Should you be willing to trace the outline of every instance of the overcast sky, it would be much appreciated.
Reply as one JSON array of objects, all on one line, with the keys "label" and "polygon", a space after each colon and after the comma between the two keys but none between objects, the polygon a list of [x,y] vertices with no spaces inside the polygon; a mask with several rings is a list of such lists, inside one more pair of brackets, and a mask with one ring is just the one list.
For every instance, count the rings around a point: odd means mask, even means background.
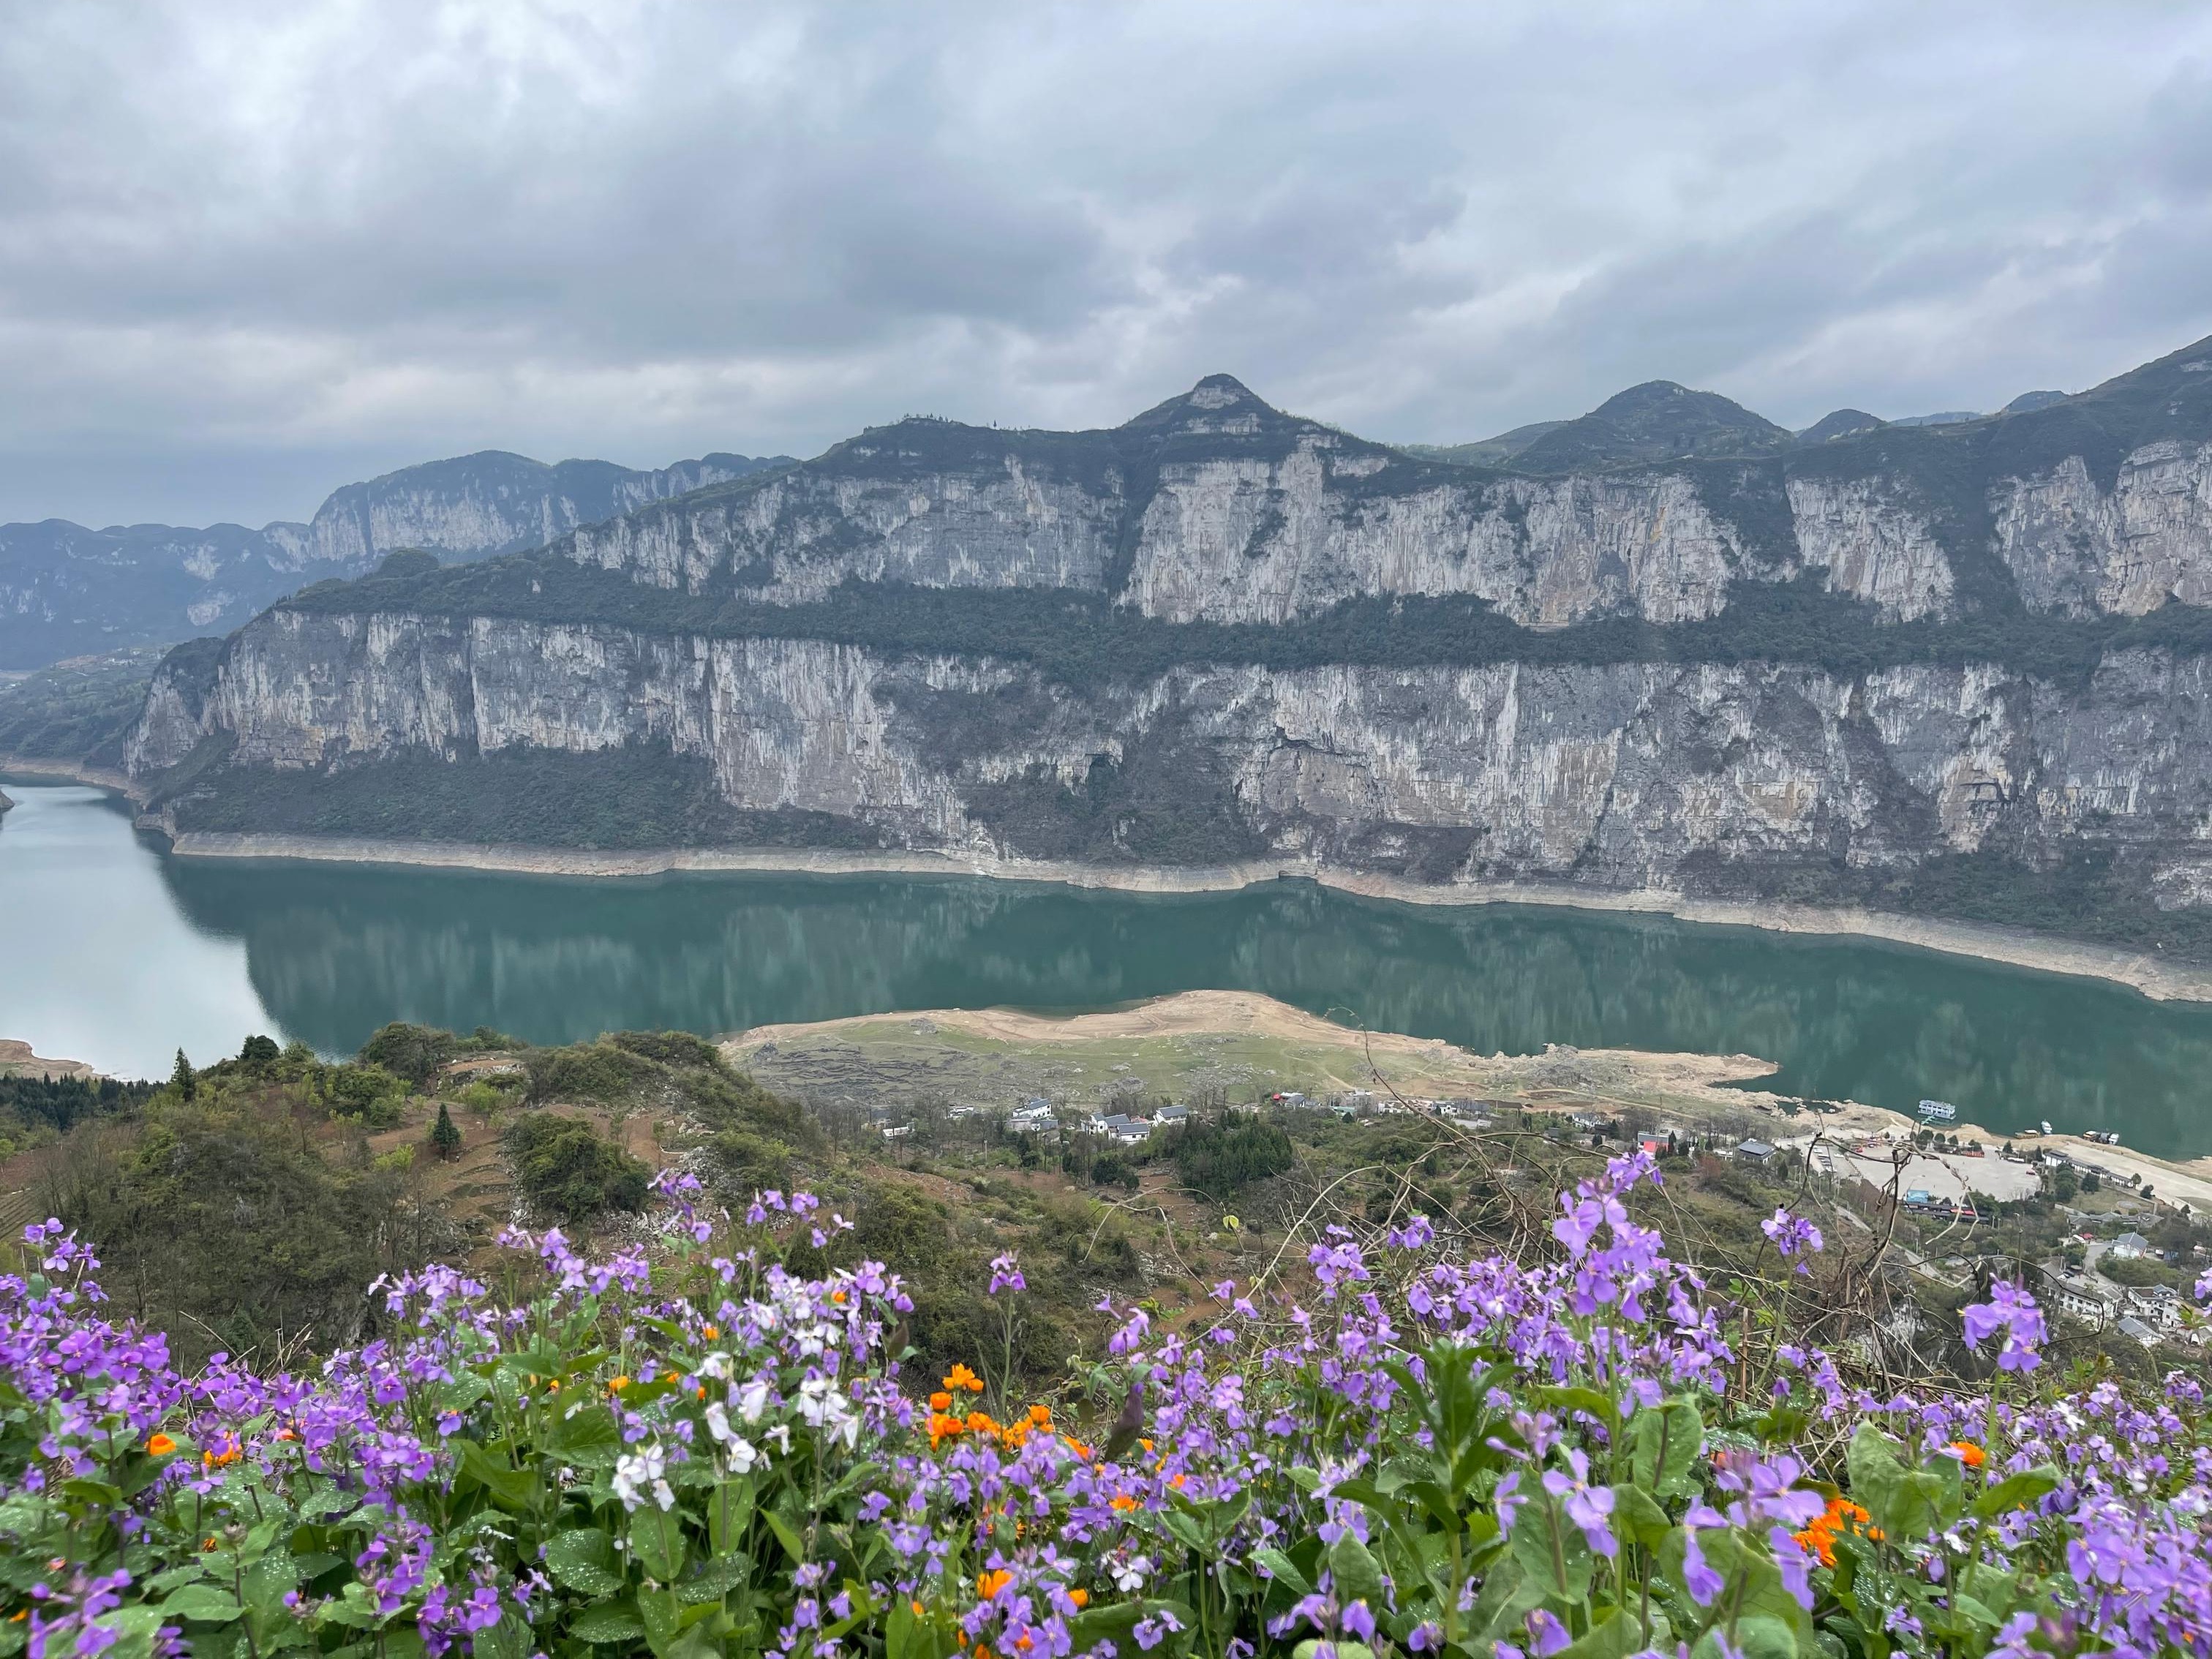
[{"label": "overcast sky", "polygon": [[1017,425],[1111,425],[1212,371],[1232,372],[1275,404],[1387,440],[1456,441],[1589,408],[1623,386],[1659,376],[1719,391],[1793,427],[1846,404],[1887,415],[1997,405],[2028,388],[2077,389],[2212,331],[2212,9],[2203,5],[1502,3],[865,4],[126,3],[11,7],[0,42],[0,519],[204,521],[306,516],[331,486],[413,461],[488,447],[653,465],[713,449],[810,454],[866,424],[916,410]]}]

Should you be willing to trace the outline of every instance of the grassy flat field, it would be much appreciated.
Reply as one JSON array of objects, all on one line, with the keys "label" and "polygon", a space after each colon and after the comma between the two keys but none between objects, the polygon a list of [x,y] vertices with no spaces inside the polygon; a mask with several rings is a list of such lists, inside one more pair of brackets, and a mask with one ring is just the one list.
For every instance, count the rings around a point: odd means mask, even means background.
[{"label": "grassy flat field", "polygon": [[1485,1058],[1444,1042],[1382,1032],[1366,1034],[1252,993],[1190,992],[1121,1009],[1059,1018],[1006,1010],[945,1011],[754,1029],[722,1045],[732,1061],[779,1092],[888,1107],[925,1097],[1000,1109],[1036,1095],[1078,1105],[1107,1104],[1118,1094],[1185,1101],[1211,1094],[1241,1103],[1283,1090],[1323,1098],[1357,1087],[1422,1098],[1459,1098],[1540,1104],[1607,1103],[1740,1112],[1761,1096],[1716,1087],[1730,1079],[1757,1079],[1773,1068],[1759,1059],[1555,1049],[1537,1056]]}]

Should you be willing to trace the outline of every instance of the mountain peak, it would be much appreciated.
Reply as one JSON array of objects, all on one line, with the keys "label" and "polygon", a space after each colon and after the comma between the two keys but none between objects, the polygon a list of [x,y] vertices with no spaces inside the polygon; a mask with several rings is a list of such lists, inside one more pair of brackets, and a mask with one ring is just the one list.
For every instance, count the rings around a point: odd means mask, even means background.
[{"label": "mountain peak", "polygon": [[1188,392],[1164,401],[1124,423],[1127,428],[1199,433],[1254,433],[1286,418],[1231,374],[1215,374],[1204,376]]},{"label": "mountain peak", "polygon": [[1769,453],[1790,441],[1789,432],[1718,393],[1692,389],[1668,380],[1651,380],[1620,392],[1585,416],[1563,424],[1531,443],[1515,458],[1516,466],[1543,471],[1569,471],[1578,467],[1655,463],[1694,456],[1747,455]]},{"label": "mountain peak", "polygon": [[1812,425],[1795,434],[1799,446],[1816,446],[1880,428],[1888,423],[1881,418],[1863,410],[1852,408],[1843,408],[1832,411]]}]

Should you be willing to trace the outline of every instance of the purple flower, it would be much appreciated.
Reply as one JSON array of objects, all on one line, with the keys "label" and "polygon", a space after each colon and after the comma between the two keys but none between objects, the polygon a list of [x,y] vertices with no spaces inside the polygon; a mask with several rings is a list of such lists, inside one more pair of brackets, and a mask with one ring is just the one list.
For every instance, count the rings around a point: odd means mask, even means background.
[{"label": "purple flower", "polygon": [[[1820,1230],[1808,1220],[1792,1215],[1786,1208],[1778,1207],[1773,1216],[1761,1224],[1762,1232],[1775,1243],[1779,1254],[1785,1258],[1821,1251],[1824,1243]],[[1800,1262],[1799,1271],[1805,1271],[1804,1264]]]},{"label": "purple flower", "polygon": [[2000,1369],[2010,1371],[2032,1371],[2042,1364],[2036,1350],[2046,1338],[2045,1319],[2032,1297],[2016,1284],[1999,1280],[1991,1285],[1990,1302],[1969,1305],[1963,1311],[1964,1336],[1969,1348],[1978,1350],[1981,1342],[2002,1331],[2005,1335],[1996,1360]]},{"label": "purple flower", "polygon": [[1003,1291],[1023,1291],[1027,1288],[1015,1254],[1009,1252],[994,1258],[991,1263],[993,1275],[988,1286],[988,1295],[995,1297]]},{"label": "purple flower", "polygon": [[1683,1568],[1684,1585],[1698,1606],[1710,1606],[1726,1584],[1723,1577],[1711,1567],[1701,1548],[1697,1528],[1687,1529]]},{"label": "purple flower", "polygon": [[1587,1455],[1577,1448],[1567,1454],[1571,1474],[1552,1469],[1543,1476],[1543,1486],[1553,1497],[1562,1498],[1569,1519],[1583,1531],[1587,1542],[1595,1553],[1609,1558],[1618,1553],[1618,1545],[1612,1532],[1609,1518],[1614,1506],[1614,1495],[1610,1487],[1589,1486],[1589,1462]]}]

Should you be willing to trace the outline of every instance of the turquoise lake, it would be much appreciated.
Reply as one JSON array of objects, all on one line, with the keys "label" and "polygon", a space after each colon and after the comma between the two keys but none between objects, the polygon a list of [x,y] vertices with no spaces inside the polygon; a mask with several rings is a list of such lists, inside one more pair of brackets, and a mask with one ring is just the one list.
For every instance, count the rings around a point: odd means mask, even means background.
[{"label": "turquoise lake", "polygon": [[125,1074],[165,1074],[177,1047],[208,1064],[258,1030],[343,1052],[393,1018],[463,1030],[486,1024],[538,1042],[659,1025],[723,1035],[760,1024],[959,1005],[1079,1010],[1201,987],[1255,990],[1318,1012],[1348,1009],[1372,1027],[1447,1039],[1483,1053],[1538,1051],[1547,1043],[1760,1054],[1782,1065],[1773,1088],[1909,1109],[1926,1095],[1956,1102],[1964,1116],[2002,1131],[2048,1119],[2062,1129],[2117,1129],[2131,1146],[2167,1158],[2212,1152],[2212,1006],[2153,1002],[2126,988],[1882,945],[1532,907],[1419,907],[1358,899],[1296,881],[1204,896],[1141,896],[961,878],[726,875],[593,880],[286,862],[174,860],[132,831],[120,806],[91,788],[7,784],[19,808],[0,819],[0,1035]]}]

